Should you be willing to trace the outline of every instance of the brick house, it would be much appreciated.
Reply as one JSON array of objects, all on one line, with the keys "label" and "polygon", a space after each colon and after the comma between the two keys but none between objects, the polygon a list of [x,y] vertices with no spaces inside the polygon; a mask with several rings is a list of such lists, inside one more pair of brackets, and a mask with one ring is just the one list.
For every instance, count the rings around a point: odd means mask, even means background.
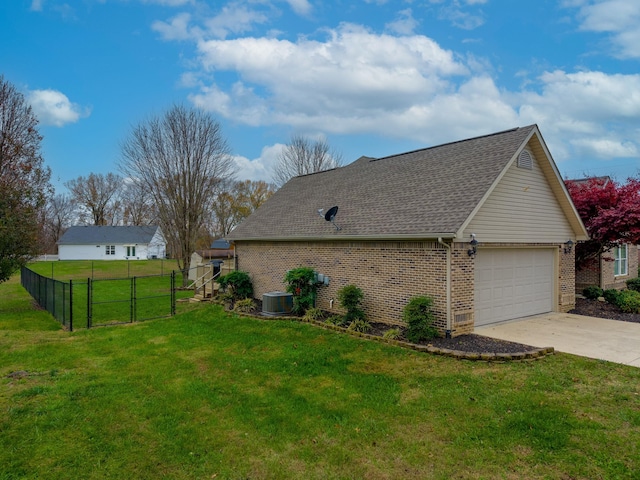
[{"label": "brick house", "polygon": [[[625,289],[627,280],[638,277],[638,269],[639,255],[638,246],[631,244],[622,244],[602,254],[593,265],[580,269],[576,268],[576,293],[581,293],[583,289],[589,286],[594,285],[598,286],[604,290],[611,289]],[[606,186],[612,179],[608,176],[603,176],[599,177],[592,177],[580,179],[572,179],[565,182],[586,185],[592,182],[596,182],[596,185]]]},{"label": "brick house", "polygon": [[[586,232],[536,124],[507,131],[382,158],[363,157],[346,166],[324,172],[293,178],[226,237],[235,244],[238,268],[250,274],[257,299],[267,292],[284,289],[283,277],[289,269],[305,265],[330,278],[329,285],[319,287],[317,307],[338,312],[337,290],[353,283],[364,291],[364,309],[371,320],[400,325],[402,309],[413,295],[431,295],[440,332],[452,336],[474,331],[474,326],[552,311],[567,311],[574,307],[574,251],[564,243],[588,238]],[[318,215],[318,209],[340,208],[332,223]],[[474,254],[473,237],[478,241]]]}]

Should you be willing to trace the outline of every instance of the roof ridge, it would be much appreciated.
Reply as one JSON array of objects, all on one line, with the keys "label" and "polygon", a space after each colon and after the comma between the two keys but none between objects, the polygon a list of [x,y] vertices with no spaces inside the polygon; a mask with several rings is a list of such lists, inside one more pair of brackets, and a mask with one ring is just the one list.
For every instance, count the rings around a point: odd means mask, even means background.
[{"label": "roof ridge", "polygon": [[478,136],[460,140],[448,142],[441,144],[400,153],[378,158],[373,158],[370,162],[381,160],[407,155],[415,153],[429,150],[446,146],[451,145],[462,143],[483,138],[488,138],[494,136],[501,135],[507,133],[518,131],[518,130],[532,127],[535,125],[529,125],[522,127],[517,127],[501,131]]}]

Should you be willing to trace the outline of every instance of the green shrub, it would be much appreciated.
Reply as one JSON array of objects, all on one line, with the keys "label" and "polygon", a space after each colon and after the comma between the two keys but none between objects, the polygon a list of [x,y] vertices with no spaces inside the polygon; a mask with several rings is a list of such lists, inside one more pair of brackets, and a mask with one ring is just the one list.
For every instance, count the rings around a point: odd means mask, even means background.
[{"label": "green shrub", "polygon": [[366,320],[366,315],[362,308],[363,293],[361,289],[354,285],[348,285],[338,290],[337,294],[340,304],[346,311],[344,318],[344,324],[350,324],[357,320]]},{"label": "green shrub", "polygon": [[226,305],[232,303],[233,303],[233,293],[229,292],[220,292],[219,294],[214,297],[213,302],[218,304],[219,305]]},{"label": "green shrub", "polygon": [[640,292],[640,278],[634,278],[626,281],[626,284],[628,289]]},{"label": "green shrub", "polygon": [[331,325],[339,326],[343,326],[344,324],[344,317],[339,315],[332,315],[326,319],[324,323]]},{"label": "green shrub", "polygon": [[348,327],[348,330],[364,333],[368,332],[371,328],[371,326],[369,322],[364,319],[360,318],[357,318],[350,323]]},{"label": "green shrub", "polygon": [[254,312],[256,308],[254,300],[250,298],[240,300],[236,301],[233,310],[238,312],[245,313],[249,313]]},{"label": "green shrub", "polygon": [[640,313],[640,292],[633,290],[626,290],[621,292],[620,293],[619,301],[618,305],[622,312],[629,313]]},{"label": "green shrub", "polygon": [[403,309],[403,313],[402,317],[407,326],[405,334],[409,341],[416,343],[422,340],[427,340],[438,336],[438,331],[433,325],[435,317],[431,309],[434,300],[429,297],[423,296],[418,296],[412,298],[409,302]]},{"label": "green shrub", "polygon": [[307,310],[303,317],[303,320],[308,321],[317,321],[321,320],[324,316],[324,312],[321,308],[312,307]]},{"label": "green shrub", "polygon": [[400,338],[401,334],[401,329],[399,328],[392,328],[385,331],[382,336],[383,338],[393,340]]},{"label": "green shrub", "polygon": [[608,289],[603,292],[603,296],[606,302],[616,306],[619,306],[620,297],[622,292],[616,289]]},{"label": "green shrub", "polygon": [[603,290],[599,287],[595,285],[591,285],[583,289],[583,295],[588,299],[596,299],[602,296],[603,296]]},{"label": "green shrub", "polygon": [[308,267],[300,267],[291,270],[286,273],[284,280],[287,292],[293,294],[293,306],[292,310],[294,314],[303,315],[310,308],[314,307],[315,303],[317,285],[315,279],[315,273],[313,269]]},{"label": "green shrub", "polygon": [[219,278],[218,283],[221,289],[226,293],[231,293],[234,300],[246,299],[252,297],[253,293],[253,287],[248,273],[240,271],[233,271]]}]

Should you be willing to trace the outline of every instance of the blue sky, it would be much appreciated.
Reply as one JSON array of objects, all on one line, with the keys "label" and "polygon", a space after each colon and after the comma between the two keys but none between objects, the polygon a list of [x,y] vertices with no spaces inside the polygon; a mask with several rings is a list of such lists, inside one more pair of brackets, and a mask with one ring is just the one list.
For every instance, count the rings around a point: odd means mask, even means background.
[{"label": "blue sky", "polygon": [[44,154],[58,192],[64,193],[63,183],[84,174],[115,172],[121,144],[133,126],[177,103],[201,107],[219,119],[238,166],[237,179],[269,180],[278,152],[294,133],[325,139],[350,162],[362,155],[378,157],[526,125],[537,123],[563,176],[611,175],[620,180],[637,174],[640,163],[640,2],[636,0],[426,0],[404,1],[366,0],[246,0],[226,1],[182,0],[12,0],[0,2],[0,73],[27,96],[40,120]]}]

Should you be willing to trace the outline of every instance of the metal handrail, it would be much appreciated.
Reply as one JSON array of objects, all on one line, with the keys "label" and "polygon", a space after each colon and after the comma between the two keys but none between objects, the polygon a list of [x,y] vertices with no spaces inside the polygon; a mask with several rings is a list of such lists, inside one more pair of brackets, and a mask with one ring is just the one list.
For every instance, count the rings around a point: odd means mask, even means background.
[{"label": "metal handrail", "polygon": [[[201,290],[205,290],[203,294],[206,294],[206,285],[207,285],[215,281],[220,276],[222,272],[218,270],[218,272],[214,274],[211,278],[203,282],[202,284],[195,288],[194,292],[198,294]],[[186,288],[190,288],[200,281],[206,277],[210,272],[207,272],[203,274],[203,275],[199,277],[190,285]]]},{"label": "metal handrail", "polygon": [[[203,275],[199,277],[186,287],[188,289],[192,288],[192,287],[210,273],[209,271],[208,271],[203,274]],[[210,268],[213,268],[213,266],[210,266]],[[218,272],[218,276],[219,274],[221,272]]]}]

